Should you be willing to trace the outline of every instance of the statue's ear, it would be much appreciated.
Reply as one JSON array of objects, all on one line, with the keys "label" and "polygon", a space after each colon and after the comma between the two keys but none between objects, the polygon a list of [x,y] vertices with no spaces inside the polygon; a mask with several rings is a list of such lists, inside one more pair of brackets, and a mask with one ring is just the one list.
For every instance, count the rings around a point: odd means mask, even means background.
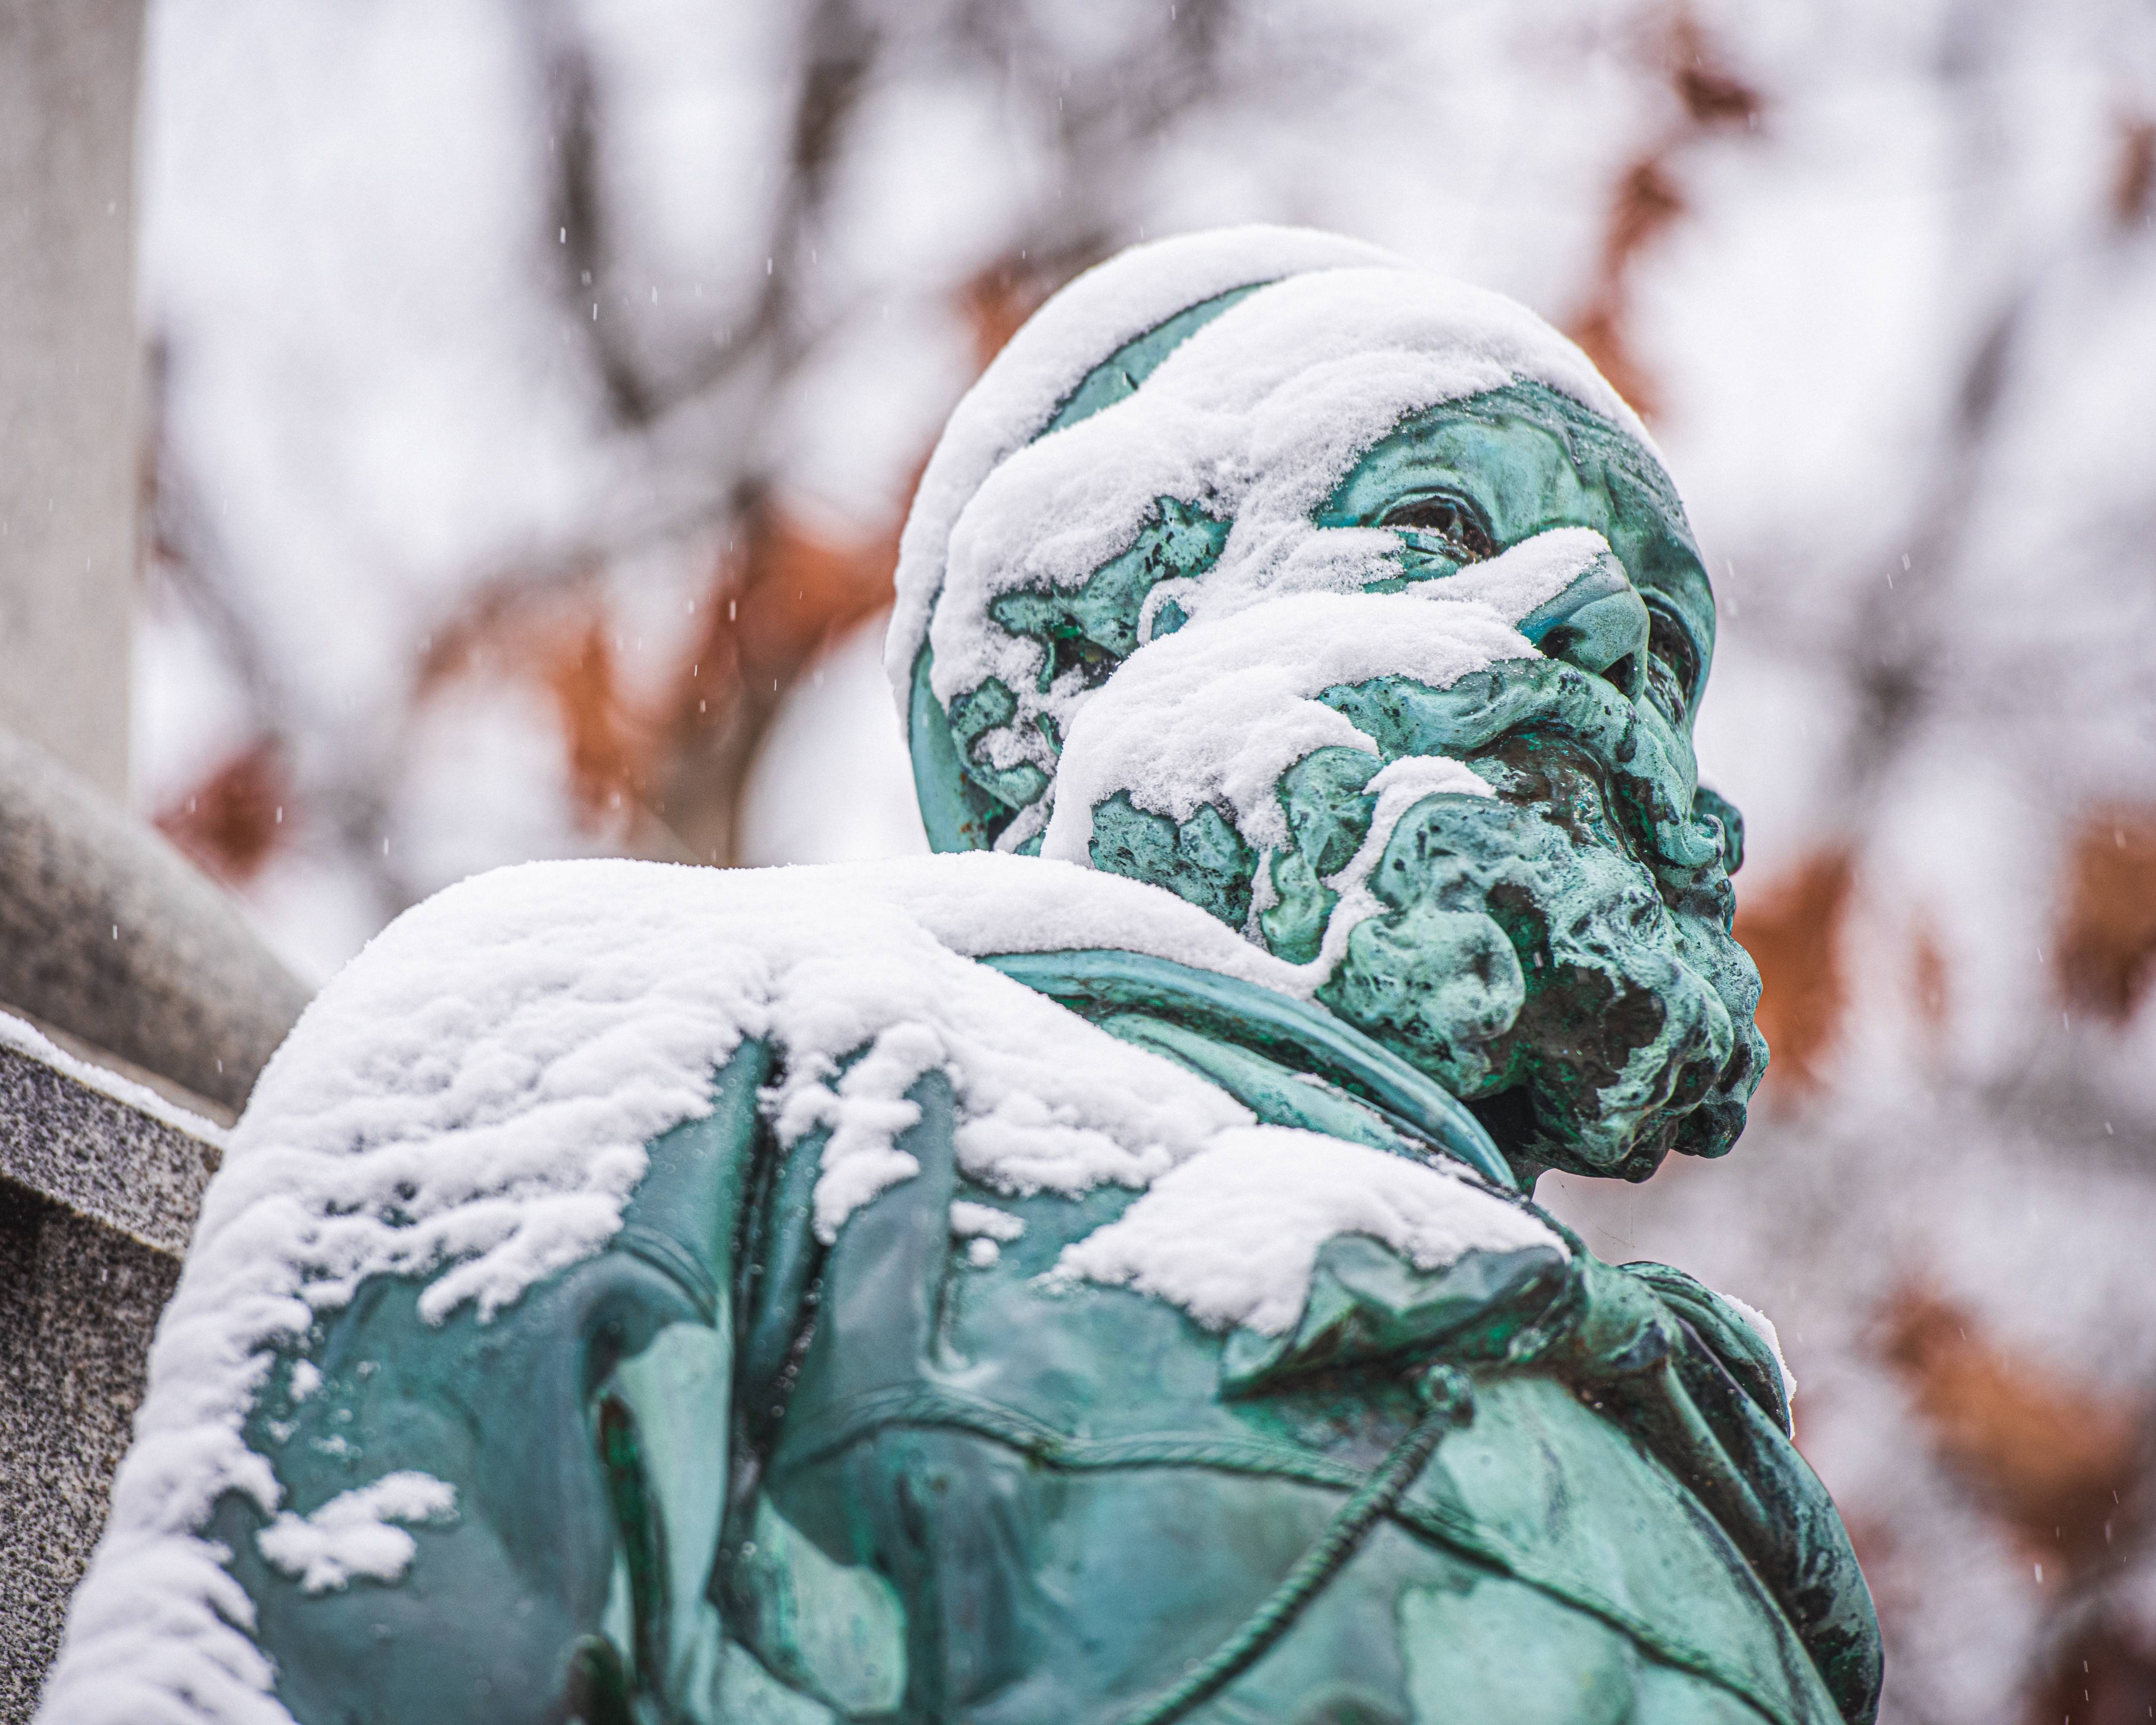
[{"label": "statue's ear", "polygon": [[988,849],[1014,811],[984,791],[963,770],[948,715],[932,690],[932,649],[924,643],[916,659],[910,701],[908,738],[918,802],[932,849],[940,853]]},{"label": "statue's ear", "polygon": [[1744,855],[1744,819],[1734,804],[1703,783],[1696,788],[1693,804],[1694,817],[1704,816],[1713,819],[1720,827],[1724,866],[1727,873],[1732,875],[1740,869]]}]

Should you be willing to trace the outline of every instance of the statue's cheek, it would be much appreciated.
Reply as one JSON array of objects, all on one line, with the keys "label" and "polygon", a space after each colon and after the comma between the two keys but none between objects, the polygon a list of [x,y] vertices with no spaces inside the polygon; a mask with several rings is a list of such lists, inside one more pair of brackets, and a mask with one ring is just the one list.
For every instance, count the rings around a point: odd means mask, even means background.
[{"label": "statue's cheek", "polygon": [[1489,916],[1476,911],[1443,910],[1424,899],[1397,913],[1364,920],[1353,931],[1342,968],[1318,997],[1333,1011],[1391,1046],[1463,1096],[1488,1089],[1496,1074],[1489,1046],[1512,1026],[1527,1001],[1527,983],[1517,956],[1502,929]]},{"label": "statue's cheek", "polygon": [[1165,888],[1240,931],[1249,917],[1258,857],[1225,817],[1210,804],[1204,804],[1178,826],[1164,815],[1136,806],[1128,792],[1121,791],[1094,808],[1088,859],[1095,869]]}]

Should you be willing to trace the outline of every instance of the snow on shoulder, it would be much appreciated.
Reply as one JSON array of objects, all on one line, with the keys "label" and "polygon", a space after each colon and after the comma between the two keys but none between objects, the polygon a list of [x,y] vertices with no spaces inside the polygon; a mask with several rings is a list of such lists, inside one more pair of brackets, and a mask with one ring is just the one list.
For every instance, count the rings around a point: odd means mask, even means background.
[{"label": "snow on shoulder", "polygon": [[313,1594],[343,1588],[355,1576],[392,1582],[402,1577],[416,1553],[416,1541],[396,1522],[434,1522],[452,1516],[457,1502],[454,1486],[420,1471],[405,1471],[389,1474],[369,1485],[340,1493],[305,1518],[282,1512],[256,1538],[264,1556],[276,1568],[300,1580],[304,1591]]},{"label": "snow on shoulder", "polygon": [[1450,1266],[1471,1248],[1499,1252],[1537,1245],[1570,1255],[1558,1235],[1529,1213],[1466,1179],[1375,1149],[1295,1129],[1260,1126],[1220,1133],[1206,1150],[1158,1180],[1117,1219],[1064,1249],[1054,1273],[1058,1279],[1129,1286],[1175,1303],[1212,1330],[1243,1327],[1268,1337],[1285,1332],[1302,1312],[1319,1248],[1341,1234],[1367,1235],[1425,1271]]},{"label": "snow on shoulder", "polygon": [[[147,1394],[40,1714],[45,1720],[245,1719],[283,1725],[268,1665],[244,1631],[252,1610],[202,1528],[225,1492],[249,1497],[270,1520],[264,1553],[311,1590],[400,1574],[417,1547],[407,1527],[454,1513],[448,1486],[418,1475],[394,1475],[301,1516],[285,1505],[270,1463],[244,1442],[243,1421],[275,1357],[381,1273],[426,1278],[420,1315],[435,1323],[468,1302],[485,1322],[542,1279],[605,1248],[647,1166],[650,1141],[711,1109],[714,1074],[746,1039],[769,1038],[785,1050],[784,1078],[764,1100],[781,1142],[828,1126],[813,1222],[829,1240],[852,1212],[917,1170],[896,1141],[918,1116],[906,1093],[927,1072],[947,1074],[957,1102],[956,1156],[971,1178],[1002,1194],[1078,1194],[1109,1182],[1142,1190],[1199,1162],[1216,1172],[1157,1194],[1171,1208],[1226,1179],[1243,1194],[1221,1227],[1257,1215],[1247,1189],[1291,1137],[1315,1161],[1270,1214],[1287,1248],[1245,1265],[1242,1307],[1263,1315],[1297,1304],[1310,1276],[1305,1244],[1329,1230],[1367,1228],[1421,1260],[1440,1244],[1461,1183],[1373,1152],[1347,1156],[1309,1133],[1240,1139],[1255,1124],[1244,1106],[1183,1067],[1116,1039],[972,956],[1117,946],[1306,997],[1320,978],[1270,957],[1197,908],[1159,889],[1055,861],[977,855],[833,867],[722,871],[623,861],[534,864],[468,880],[398,918],[320,994],[264,1072],[205,1200],[193,1246],[151,1352]],[[1149,1210],[1092,1250],[1102,1278],[1159,1294],[1210,1322],[1229,1308],[1171,1250],[1153,1248]],[[969,1209],[952,1219],[984,1262],[1007,1225]]]}]

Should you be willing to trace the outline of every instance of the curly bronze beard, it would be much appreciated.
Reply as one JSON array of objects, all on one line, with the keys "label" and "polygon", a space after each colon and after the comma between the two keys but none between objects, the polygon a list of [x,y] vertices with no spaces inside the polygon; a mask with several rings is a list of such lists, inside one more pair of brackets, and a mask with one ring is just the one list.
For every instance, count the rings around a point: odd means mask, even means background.
[{"label": "curly bronze beard", "polygon": [[1094,865],[1172,890],[1296,964],[1317,959],[1341,898],[1342,872],[1369,837],[1378,801],[1367,789],[1383,762],[1438,755],[1471,763],[1495,796],[1437,794],[1410,808],[1390,834],[1367,884],[1380,908],[1355,926],[1319,1001],[1445,1084],[1474,1108],[1523,1177],[1548,1168],[1642,1180],[1672,1151],[1717,1157],[1733,1144],[1766,1062],[1754,1021],[1758,974],[1731,933],[1733,810],[1695,792],[1689,742],[1656,709],[1565,663],[1541,659],[1504,663],[1439,691],[1399,677],[1328,691],[1322,697],[1379,746],[1380,756],[1337,745],[1316,751],[1285,773],[1276,791],[1293,842],[1264,861],[1224,810],[1204,805],[1179,826],[1118,794],[1094,809]]},{"label": "curly bronze beard", "polygon": [[1388,744],[1471,760],[1496,785],[1496,798],[1433,798],[1409,810],[1392,833],[1368,885],[1384,909],[1357,926],[1322,1001],[1467,1099],[1524,1175],[1545,1168],[1643,1180],[1671,1151],[1716,1157],[1736,1142],[1766,1058],[1754,1022],[1758,973],[1728,932],[1734,906],[1717,821],[1693,819],[1687,751],[1604,684],[1561,666],[1496,671],[1440,693],[1400,685],[1337,691],[1330,699]]},{"label": "curly bronze beard", "polygon": [[1397,827],[1371,885],[1386,909],[1353,930],[1342,965],[1319,996],[1327,1005],[1469,1100],[1517,1164],[1643,1179],[1669,1151],[1718,1156],[1735,1142],[1763,1064],[1763,1044],[1753,1024],[1758,975],[1715,906],[1728,889],[1702,880],[1680,906],[1666,902],[1650,870],[1623,854],[1579,842],[1541,810],[1446,798],[1415,808]]}]

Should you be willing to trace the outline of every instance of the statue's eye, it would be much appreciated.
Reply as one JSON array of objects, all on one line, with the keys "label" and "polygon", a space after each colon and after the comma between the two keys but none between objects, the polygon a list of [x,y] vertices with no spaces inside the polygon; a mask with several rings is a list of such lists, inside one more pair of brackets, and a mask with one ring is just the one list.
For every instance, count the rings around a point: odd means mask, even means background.
[{"label": "statue's eye", "polygon": [[1099,644],[1073,629],[1055,632],[1046,642],[1050,657],[1040,683],[1043,691],[1069,671],[1077,670],[1087,687],[1099,686],[1116,668],[1119,660]]},{"label": "statue's eye", "polygon": [[1661,704],[1673,720],[1681,720],[1697,693],[1700,661],[1698,653],[1688,631],[1670,611],[1650,599],[1649,691],[1661,697]]},{"label": "statue's eye", "polygon": [[1494,555],[1494,542],[1478,511],[1463,499],[1444,494],[1430,494],[1405,500],[1392,506],[1382,517],[1380,526],[1435,535],[1446,542],[1462,563],[1486,559]]}]

